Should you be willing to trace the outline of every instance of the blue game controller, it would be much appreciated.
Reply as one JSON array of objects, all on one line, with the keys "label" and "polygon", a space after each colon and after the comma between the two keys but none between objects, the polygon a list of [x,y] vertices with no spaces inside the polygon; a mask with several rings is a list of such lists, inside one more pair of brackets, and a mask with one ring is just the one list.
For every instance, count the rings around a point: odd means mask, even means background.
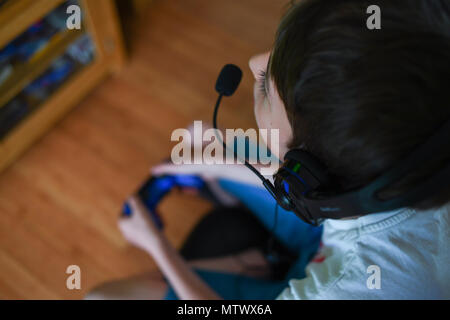
[{"label": "blue game controller", "polygon": [[[204,180],[197,176],[189,175],[164,175],[157,177],[150,177],[136,193],[139,198],[147,208],[151,215],[151,217],[159,229],[163,229],[163,224],[160,216],[157,211],[157,206],[168,193],[175,188],[181,190],[193,190],[201,196],[217,204],[221,204],[213,194]],[[124,216],[128,216],[132,215],[132,207],[126,202],[123,207],[122,213]]]}]

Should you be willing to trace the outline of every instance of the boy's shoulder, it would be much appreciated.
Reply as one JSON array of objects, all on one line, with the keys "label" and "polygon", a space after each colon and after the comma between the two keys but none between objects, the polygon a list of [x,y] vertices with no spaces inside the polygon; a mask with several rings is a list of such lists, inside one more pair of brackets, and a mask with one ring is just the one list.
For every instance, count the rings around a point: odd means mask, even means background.
[{"label": "boy's shoulder", "polygon": [[290,281],[290,285],[279,298],[316,299],[385,299],[450,298],[448,286],[450,274],[446,266],[450,261],[448,246],[450,239],[450,210],[448,206],[436,210],[418,211],[407,209],[378,216],[379,218],[373,217],[347,223],[329,223],[325,225],[322,247],[317,257],[308,265],[306,278]]}]

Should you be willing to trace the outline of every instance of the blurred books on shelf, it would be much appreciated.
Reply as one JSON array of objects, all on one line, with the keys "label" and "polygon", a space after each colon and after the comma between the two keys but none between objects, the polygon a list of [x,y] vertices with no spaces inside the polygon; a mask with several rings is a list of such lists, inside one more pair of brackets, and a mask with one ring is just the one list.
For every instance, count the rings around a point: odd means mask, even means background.
[{"label": "blurred books on shelf", "polygon": [[[44,18],[35,23],[0,51],[0,64],[2,72],[0,74],[0,140],[4,138],[11,130],[49,98],[54,91],[70,77],[93,60],[95,53],[94,45],[88,33],[75,33],[66,29],[66,16],[65,9],[67,5],[78,4],[76,0],[71,0],[57,7]],[[53,48],[52,43],[58,43],[70,35],[73,40],[66,48],[59,46],[60,50]],[[60,56],[58,54],[61,49],[66,50]],[[52,58],[45,60],[45,56]]]},{"label": "blurred books on shelf", "polygon": [[[78,101],[106,75],[120,68],[124,60],[124,51],[117,14],[113,0],[44,0],[40,6],[30,0],[0,0],[0,29],[3,33],[0,37],[0,171],[10,163],[35,140],[41,135]],[[77,5],[81,10],[82,26],[80,30],[66,28],[69,15],[67,8],[72,5]],[[23,22],[28,21],[28,26]]]},{"label": "blurred books on shelf", "polygon": [[94,57],[94,47],[89,35],[83,33],[75,42],[70,45],[62,56],[56,58],[45,72],[27,86],[14,98],[8,103],[0,109],[0,139],[7,135],[8,131],[13,128],[30,113],[35,110],[67,79],[92,61]]}]

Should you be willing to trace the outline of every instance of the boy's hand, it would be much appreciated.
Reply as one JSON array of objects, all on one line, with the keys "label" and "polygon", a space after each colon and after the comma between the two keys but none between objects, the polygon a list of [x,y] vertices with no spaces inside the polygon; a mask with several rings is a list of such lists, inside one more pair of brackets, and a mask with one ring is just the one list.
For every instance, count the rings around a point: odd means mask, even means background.
[{"label": "boy's hand", "polygon": [[133,213],[129,216],[120,218],[118,224],[121,231],[126,240],[137,247],[151,253],[153,252],[155,247],[159,244],[164,235],[157,227],[156,225],[150,217],[150,214],[147,209],[136,196],[129,197],[128,203],[131,207]]}]

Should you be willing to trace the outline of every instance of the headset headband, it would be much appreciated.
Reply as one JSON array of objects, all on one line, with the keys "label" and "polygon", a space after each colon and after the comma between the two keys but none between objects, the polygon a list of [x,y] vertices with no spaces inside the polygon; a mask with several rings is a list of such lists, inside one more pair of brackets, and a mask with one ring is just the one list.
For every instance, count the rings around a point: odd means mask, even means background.
[{"label": "headset headband", "polygon": [[303,207],[314,220],[318,219],[329,218],[337,219],[354,216],[394,210],[420,202],[433,195],[444,187],[448,185],[450,180],[450,163],[429,178],[419,184],[403,194],[389,199],[383,200],[378,197],[379,192],[401,179],[408,173],[430,160],[432,155],[442,151],[443,147],[450,147],[450,119],[443,125],[423,144],[417,148],[409,155],[388,171],[366,186],[360,189],[340,194],[328,192],[313,192],[305,194],[302,200]]}]

